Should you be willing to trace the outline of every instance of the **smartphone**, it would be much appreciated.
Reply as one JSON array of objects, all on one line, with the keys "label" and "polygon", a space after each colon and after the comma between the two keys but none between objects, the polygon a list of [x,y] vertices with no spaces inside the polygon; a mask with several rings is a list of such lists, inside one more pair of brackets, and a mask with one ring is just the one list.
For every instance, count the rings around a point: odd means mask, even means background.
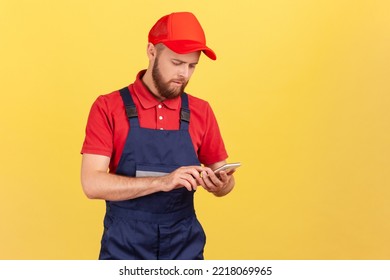
[{"label": "smartphone", "polygon": [[221,171],[226,171],[224,172],[228,173],[236,169],[241,166],[241,163],[237,162],[238,163],[228,163],[214,170],[214,173],[217,174]]}]

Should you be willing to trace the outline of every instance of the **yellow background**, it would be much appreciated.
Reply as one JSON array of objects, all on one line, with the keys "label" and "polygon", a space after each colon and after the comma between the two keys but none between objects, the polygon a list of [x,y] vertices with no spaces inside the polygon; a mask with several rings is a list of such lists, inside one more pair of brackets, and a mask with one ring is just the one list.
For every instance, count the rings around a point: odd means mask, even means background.
[{"label": "yellow background", "polygon": [[192,94],[208,100],[215,110],[232,161],[240,161],[244,164],[236,174],[236,188],[228,197],[216,198],[202,190],[196,192],[197,213],[208,235],[205,255],[207,259],[390,259],[390,15],[390,2],[386,0],[337,0],[213,1],[199,0],[189,1],[129,0],[97,1],[0,0],[0,130],[0,259],[97,259],[105,203],[87,199],[82,192],[79,177],[81,148],[87,116],[92,103],[98,95],[108,93],[133,82],[138,71],[147,66],[146,54],[147,32],[158,18],[173,11],[193,11],[205,29],[208,43],[219,56],[215,63],[203,56],[187,89]]}]

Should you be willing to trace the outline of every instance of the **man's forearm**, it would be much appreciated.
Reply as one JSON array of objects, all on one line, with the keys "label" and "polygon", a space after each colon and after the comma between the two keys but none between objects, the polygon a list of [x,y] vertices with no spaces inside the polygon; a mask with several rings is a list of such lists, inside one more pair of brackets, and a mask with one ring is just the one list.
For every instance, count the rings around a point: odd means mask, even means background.
[{"label": "man's forearm", "polygon": [[132,199],[160,191],[158,182],[158,178],[154,177],[136,178],[107,173],[107,172],[96,171],[88,174],[82,174],[81,182],[82,182],[83,189],[87,197],[91,199],[101,199],[113,201]]}]

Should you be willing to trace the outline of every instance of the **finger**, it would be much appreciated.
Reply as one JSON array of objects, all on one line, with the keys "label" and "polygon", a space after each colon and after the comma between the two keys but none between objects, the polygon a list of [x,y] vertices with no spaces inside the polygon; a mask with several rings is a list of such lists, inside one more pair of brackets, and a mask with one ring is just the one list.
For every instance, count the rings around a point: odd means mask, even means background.
[{"label": "finger", "polygon": [[184,170],[182,169],[177,172],[176,171],[174,182],[175,188],[178,188],[185,187],[188,191],[192,191],[193,185],[191,181],[192,180],[194,180],[192,176],[182,171]]},{"label": "finger", "polygon": [[207,173],[204,171],[202,171],[201,174],[201,179],[202,183],[201,186],[207,190],[208,187],[207,186],[209,179],[207,177]]},{"label": "finger", "polygon": [[204,182],[204,186],[203,186],[205,190],[209,191],[207,192],[212,192],[216,191],[216,187],[213,183],[210,178],[205,171],[204,173],[203,171],[202,176]]},{"label": "finger", "polygon": [[228,175],[233,175],[234,172],[235,174],[236,169],[235,169],[231,170],[231,171],[226,174]]},{"label": "finger", "polygon": [[202,178],[202,172],[206,170],[202,167],[200,166],[194,166],[190,171],[193,176],[196,180],[203,181],[201,180]]},{"label": "finger", "polygon": [[202,173],[204,170],[204,168],[200,166],[188,166],[186,170],[192,177],[195,181],[193,182],[191,181],[193,184],[194,189],[195,189],[200,185],[203,187],[205,185],[204,181],[202,177]]},{"label": "finger", "polygon": [[231,174],[227,174],[225,171],[221,171],[220,174],[219,179],[220,177],[220,182],[221,180],[224,185],[228,180],[228,176]]},{"label": "finger", "polygon": [[189,185],[190,189],[188,190],[196,190],[198,183],[197,185],[197,181],[192,174],[193,173],[189,174],[185,173],[182,175],[182,179],[186,181]]},{"label": "finger", "polygon": [[192,191],[192,187],[191,182],[190,184],[187,180],[183,179],[182,179],[180,184],[179,184],[178,188],[185,187],[188,191]]},{"label": "finger", "polygon": [[197,184],[199,187],[199,185],[203,187],[205,187],[205,184],[204,179],[202,173],[201,174],[197,180]]},{"label": "finger", "polygon": [[199,175],[203,170],[204,172],[205,168],[201,166],[187,166],[186,168],[188,172],[195,173],[193,174],[197,173]]},{"label": "finger", "polygon": [[[221,181],[219,177],[212,171],[207,173],[209,175],[207,176],[212,184],[217,187],[221,185]],[[218,174],[221,174],[225,171],[222,171]]]}]

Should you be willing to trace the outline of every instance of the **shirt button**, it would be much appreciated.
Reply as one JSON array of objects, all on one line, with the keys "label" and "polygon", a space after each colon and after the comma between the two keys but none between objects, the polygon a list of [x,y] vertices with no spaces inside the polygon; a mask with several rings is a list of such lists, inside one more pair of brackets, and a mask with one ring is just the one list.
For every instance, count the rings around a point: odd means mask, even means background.
[{"label": "shirt button", "polygon": [[160,130],[164,130],[164,128],[160,128]]},{"label": "shirt button", "polygon": [[162,107],[161,103],[160,105],[159,103],[158,108],[161,109]]},{"label": "shirt button", "polygon": [[159,120],[163,120],[163,117],[161,116],[159,116]]}]

